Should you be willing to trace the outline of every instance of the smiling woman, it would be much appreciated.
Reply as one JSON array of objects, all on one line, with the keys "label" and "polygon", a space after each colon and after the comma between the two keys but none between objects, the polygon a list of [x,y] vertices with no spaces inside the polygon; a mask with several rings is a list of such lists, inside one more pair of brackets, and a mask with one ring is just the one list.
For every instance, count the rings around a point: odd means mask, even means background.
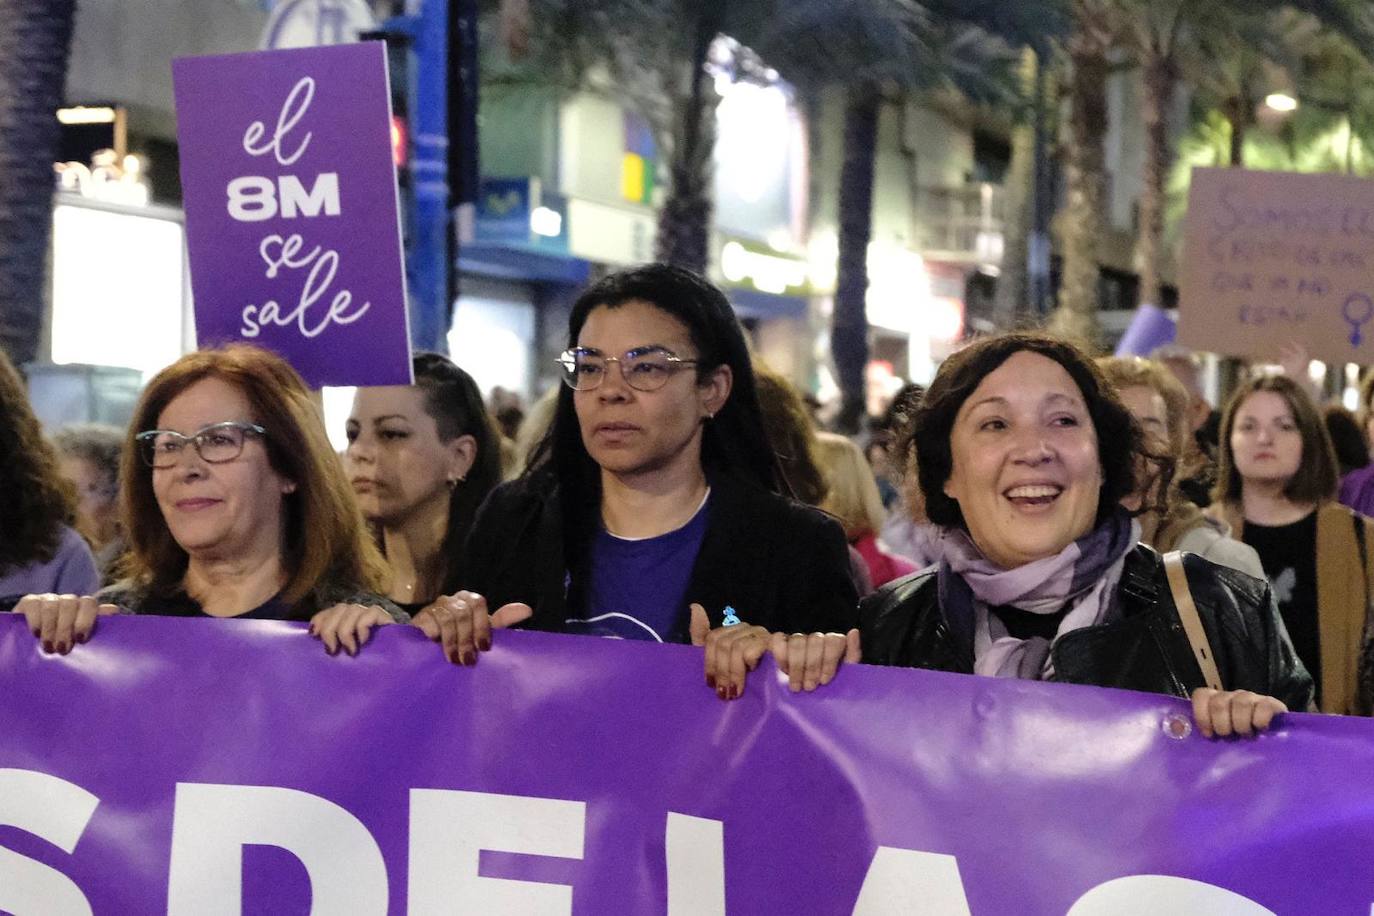
[{"label": "smiling woman", "polygon": [[379,607],[402,620],[406,615],[371,591],[381,582],[383,563],[367,534],[309,393],[299,376],[280,358],[256,347],[238,345],[188,354],[158,374],[145,389],[133,416],[121,473],[121,510],[129,542],[125,579],[94,597],[30,595],[17,605],[47,649],[64,652],[90,635],[98,613],[127,612],[165,615],[307,620],[322,610],[338,605]]},{"label": "smiling woman", "polygon": [[919,441],[918,474],[928,516],[941,530],[936,568],[899,580],[863,602],[859,611],[865,662],[1118,687],[1191,697],[1204,734],[1250,733],[1268,726],[1274,715],[1288,707],[1307,709],[1312,683],[1294,654],[1266,584],[1190,555],[1183,560],[1187,583],[1226,690],[1209,690],[1183,631],[1160,556],[1139,543],[1139,525],[1118,503],[1136,490],[1135,472],[1148,456],[1141,431],[1093,363],[1071,345],[1039,334],[1010,334],[981,340],[945,362],[931,385],[904,441]]},{"label": "smiling woman", "polygon": [[[585,291],[571,310],[567,350],[558,358],[564,379],[552,426],[521,478],[495,490],[479,514],[460,565],[467,589],[424,610],[415,620],[456,662],[471,663],[490,643],[490,627],[516,621],[543,630],[669,642],[698,641],[706,646],[706,678],[724,699],[741,693],[746,673],[770,647],[799,688],[829,680],[847,650],[857,651],[854,590],[843,531],[831,518],[790,499],[763,427],[748,348],[730,305],[720,291],[692,273],[663,265],[650,265],[610,276]],[[806,664],[787,665],[793,645]]]}]

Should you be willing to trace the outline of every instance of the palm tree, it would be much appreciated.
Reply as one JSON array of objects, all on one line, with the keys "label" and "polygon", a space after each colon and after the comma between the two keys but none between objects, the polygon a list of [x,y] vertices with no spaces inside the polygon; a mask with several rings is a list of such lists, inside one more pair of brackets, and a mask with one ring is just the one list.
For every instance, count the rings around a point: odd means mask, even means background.
[{"label": "palm tree", "polygon": [[865,407],[864,373],[869,354],[866,303],[868,285],[867,254],[871,237],[875,163],[879,117],[883,103],[914,91],[952,89],[975,101],[1005,101],[1014,93],[1011,72],[1015,56],[1007,42],[1025,43],[1053,33],[1060,22],[1058,0],[1008,4],[986,0],[895,0],[882,4],[853,0],[816,0],[791,4],[769,26],[754,46],[788,78],[813,90],[826,86],[841,86],[845,92],[844,145],[838,200],[839,248],[830,345],[843,398],[836,428],[851,433],[859,431]]},{"label": "palm tree", "polygon": [[62,103],[75,15],[75,0],[0,0],[0,20],[7,24],[0,37],[0,173],[5,177],[0,183],[0,344],[16,364],[34,360],[42,328],[54,187],[53,164],[56,159],[59,133],[56,111]]},{"label": "palm tree", "polygon": [[528,15],[522,17],[522,41],[531,51],[520,68],[507,68],[500,78],[511,82],[522,78],[573,88],[610,92],[649,122],[668,165],[667,196],[659,212],[656,258],[703,273],[708,264],[708,242],[713,208],[711,170],[716,134],[717,97],[707,70],[708,56],[718,36],[728,35],[744,39],[759,34],[779,4],[775,0],[528,0]]},{"label": "palm tree", "polygon": [[1058,305],[1050,320],[1051,329],[1094,347],[1098,338],[1097,310],[1099,269],[1097,245],[1103,230],[1105,158],[1104,141],[1108,125],[1106,86],[1109,71],[1108,54],[1114,40],[1110,0],[1074,0],[1074,29],[1066,44],[1069,67],[1069,131],[1067,157],[1067,203],[1063,221],[1063,273]]},{"label": "palm tree", "polygon": [[[1142,113],[1146,135],[1138,256],[1142,301],[1158,304],[1161,300],[1160,279],[1164,248],[1166,185],[1173,158],[1172,127],[1169,117],[1180,81],[1186,76],[1215,91],[1220,86],[1222,108],[1231,125],[1230,164],[1241,165],[1244,133],[1254,115],[1258,83],[1267,63],[1292,66],[1291,59],[1313,49],[1315,44],[1346,39],[1367,50],[1374,47],[1374,24],[1347,0],[1307,0],[1299,12],[1291,4],[1266,0],[1198,3],[1191,0],[1119,0],[1116,8],[1124,38],[1136,51],[1142,71]],[[1348,75],[1354,63],[1345,58],[1337,68]],[[1347,100],[1356,87],[1345,86]],[[1316,35],[1322,25],[1331,31]]]}]

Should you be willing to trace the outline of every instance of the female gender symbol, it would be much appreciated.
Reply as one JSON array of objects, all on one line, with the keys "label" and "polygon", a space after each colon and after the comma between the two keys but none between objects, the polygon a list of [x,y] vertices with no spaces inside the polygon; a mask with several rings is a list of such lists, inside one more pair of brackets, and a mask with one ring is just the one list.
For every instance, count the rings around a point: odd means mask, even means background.
[{"label": "female gender symbol", "polygon": [[[1374,300],[1368,295],[1361,292],[1356,292],[1349,295],[1344,302],[1342,308],[1343,317],[1351,325],[1352,331],[1349,339],[1353,347],[1360,347],[1362,340],[1362,325],[1374,317]],[[1352,315],[1352,306],[1361,307],[1361,311]]]}]

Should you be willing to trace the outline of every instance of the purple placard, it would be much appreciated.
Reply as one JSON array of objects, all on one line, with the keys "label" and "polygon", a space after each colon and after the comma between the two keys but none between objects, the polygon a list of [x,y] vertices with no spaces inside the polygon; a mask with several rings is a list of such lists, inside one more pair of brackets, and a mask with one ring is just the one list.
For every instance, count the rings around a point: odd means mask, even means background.
[{"label": "purple placard", "polygon": [[1166,310],[1150,303],[1143,303],[1137,309],[1129,325],[1116,347],[1114,356],[1147,356],[1157,348],[1173,342],[1177,335],[1177,325]]},{"label": "purple placard", "polygon": [[390,102],[383,42],[178,59],[173,62],[183,191],[198,343],[203,346],[239,340],[267,347],[285,356],[312,386],[409,384],[412,380],[396,179],[392,160]]},{"label": "purple placard", "polygon": [[701,649],[506,631],[475,668],[453,667],[414,627],[385,627],[357,658],[327,656],[300,624],[143,618],[103,619],[92,641],[64,657],[41,655],[22,618],[0,614],[0,912],[56,912],[59,890],[84,896],[95,913],[299,913],[400,914],[408,911],[638,913],[949,913],[1096,916],[1108,913],[1368,913],[1373,885],[1374,727],[1367,720],[1291,714],[1256,741],[1169,736],[1186,702],[1113,690],[849,665],[827,689],[795,696],[765,660],[740,700],[723,704],[703,685]]}]

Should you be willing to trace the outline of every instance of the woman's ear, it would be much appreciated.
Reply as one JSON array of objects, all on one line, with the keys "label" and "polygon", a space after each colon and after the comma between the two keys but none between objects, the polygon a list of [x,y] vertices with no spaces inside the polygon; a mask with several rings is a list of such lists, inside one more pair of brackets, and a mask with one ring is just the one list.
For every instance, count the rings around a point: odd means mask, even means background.
[{"label": "woman's ear", "polygon": [[474,436],[466,434],[457,437],[444,444],[447,454],[447,477],[451,480],[464,480],[475,462],[477,450],[477,443]]},{"label": "woman's ear", "polygon": [[707,375],[699,384],[703,412],[706,417],[714,417],[723,407],[727,401],[733,386],[733,376],[731,368],[728,364],[722,364]]}]

